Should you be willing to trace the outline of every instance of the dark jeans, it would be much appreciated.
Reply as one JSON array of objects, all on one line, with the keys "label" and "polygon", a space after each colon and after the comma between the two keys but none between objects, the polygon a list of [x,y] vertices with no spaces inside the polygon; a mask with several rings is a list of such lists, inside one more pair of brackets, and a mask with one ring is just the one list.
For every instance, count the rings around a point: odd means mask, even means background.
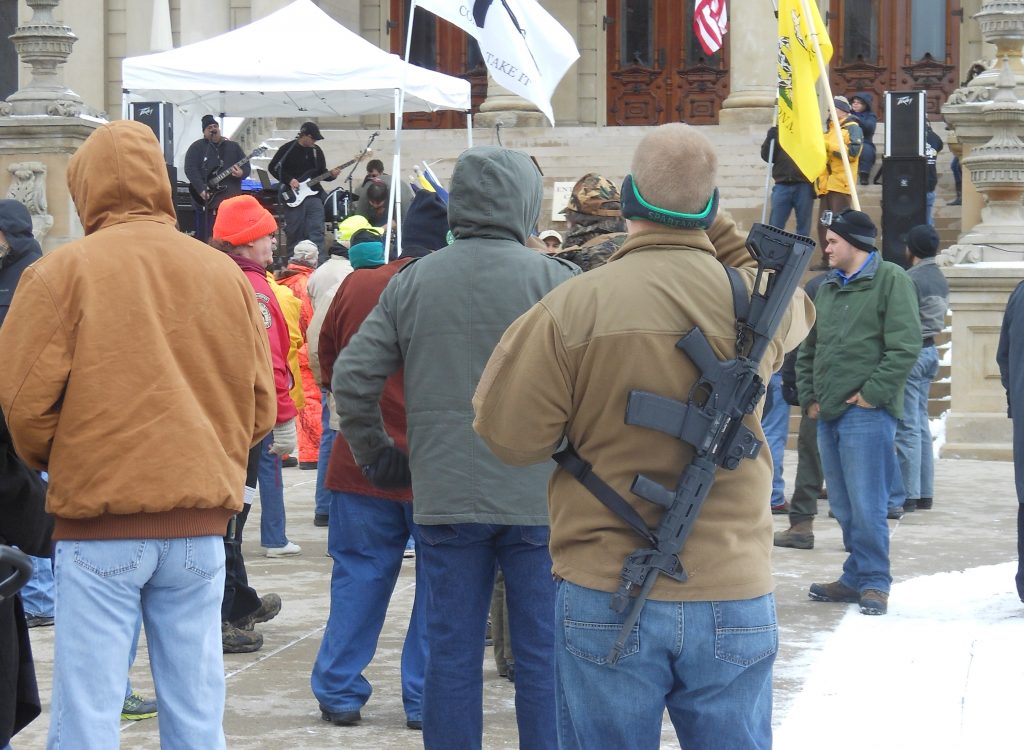
[{"label": "dark jeans", "polygon": [[291,256],[295,246],[298,242],[309,239],[319,248],[323,248],[325,220],[323,201],[317,196],[309,196],[297,207],[285,207],[285,223],[286,227],[288,256]]},{"label": "dark jeans", "polygon": [[[237,514],[233,535],[224,538],[225,556],[225,584],[221,620],[231,622],[254,613],[262,604],[256,591],[248,585],[247,574],[241,548],[243,529],[252,504],[246,501],[241,512]],[[261,443],[250,450],[247,467],[246,488],[255,488],[257,483],[257,471],[260,459]]]},{"label": "dark jeans", "polygon": [[812,519],[817,513],[817,502],[823,486],[823,475],[817,442],[817,433],[818,421],[805,415],[801,418],[798,435],[798,463],[791,502],[790,519],[791,525]]},{"label": "dark jeans", "polygon": [[808,182],[800,183],[776,183],[771,193],[771,211],[769,221],[770,225],[784,230],[791,210],[796,216],[796,233],[809,237],[813,210],[814,192],[814,187]]},{"label": "dark jeans", "polygon": [[427,614],[428,661],[423,697],[423,739],[426,750],[472,750],[482,748],[483,699],[482,668],[486,622],[498,564],[505,575],[510,633],[515,649],[515,705],[521,750],[553,750],[557,746],[555,716],[554,659],[554,587],[548,550],[549,532],[548,527],[465,523],[450,525],[420,525],[416,561],[422,564],[429,595]]},{"label": "dark jeans", "polygon": [[211,207],[208,209],[193,203],[194,213],[194,238],[206,244],[212,234],[215,218],[215,210]]}]

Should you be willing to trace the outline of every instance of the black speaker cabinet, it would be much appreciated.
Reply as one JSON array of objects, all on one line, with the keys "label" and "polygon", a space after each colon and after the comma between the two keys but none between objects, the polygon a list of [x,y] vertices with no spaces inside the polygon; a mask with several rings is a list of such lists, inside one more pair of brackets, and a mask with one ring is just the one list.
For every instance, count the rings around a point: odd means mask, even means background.
[{"label": "black speaker cabinet", "polygon": [[885,91],[886,115],[884,157],[913,157],[925,155],[925,132],[926,106],[925,90],[918,91]]},{"label": "black speaker cabinet", "polygon": [[159,141],[163,150],[165,163],[174,164],[173,109],[173,104],[162,102],[131,102],[131,118],[147,125],[151,128]]},{"label": "black speaker cabinet", "polygon": [[912,227],[927,223],[926,157],[885,157],[882,164],[882,247],[884,259],[898,264],[906,268],[908,264],[905,257],[906,235]]}]

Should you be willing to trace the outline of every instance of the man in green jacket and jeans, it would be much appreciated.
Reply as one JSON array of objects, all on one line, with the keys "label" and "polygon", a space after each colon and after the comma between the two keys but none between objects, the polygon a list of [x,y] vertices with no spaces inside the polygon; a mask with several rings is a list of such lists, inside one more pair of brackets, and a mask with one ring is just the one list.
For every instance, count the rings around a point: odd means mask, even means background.
[{"label": "man in green jacket and jeans", "polygon": [[896,421],[902,417],[904,386],[920,350],[922,339],[914,285],[901,267],[882,260],[873,243],[878,232],[867,214],[847,209],[834,217],[827,231],[825,253],[831,269],[816,296],[817,322],[800,350],[797,363],[798,391],[801,405],[807,415],[818,420],[818,442],[831,508],[842,528],[844,545],[850,552],[838,581],[811,585],[809,595],[814,600],[832,602],[858,602],[862,614],[885,615],[891,582],[887,514],[889,487],[897,467],[894,455]]}]

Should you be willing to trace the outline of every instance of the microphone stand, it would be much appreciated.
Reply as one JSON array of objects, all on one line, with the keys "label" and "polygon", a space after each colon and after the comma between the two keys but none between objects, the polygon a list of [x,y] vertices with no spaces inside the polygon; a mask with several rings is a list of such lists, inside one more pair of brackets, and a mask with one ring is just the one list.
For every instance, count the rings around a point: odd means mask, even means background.
[{"label": "microphone stand", "polygon": [[350,171],[343,181],[347,183],[347,193],[345,201],[345,216],[350,216],[350,203],[353,195],[352,188],[352,180],[354,173],[369,150],[376,137],[379,137],[379,131],[375,131],[371,135],[366,145],[357,158]]}]

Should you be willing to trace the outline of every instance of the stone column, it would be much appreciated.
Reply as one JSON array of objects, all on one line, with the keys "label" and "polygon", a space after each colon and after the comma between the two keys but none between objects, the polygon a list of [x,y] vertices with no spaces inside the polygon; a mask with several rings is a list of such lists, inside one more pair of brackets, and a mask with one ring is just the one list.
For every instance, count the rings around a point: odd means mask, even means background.
[{"label": "stone column", "polygon": [[549,124],[546,117],[529,101],[508,91],[496,83],[488,72],[488,92],[486,100],[480,106],[479,113],[473,119],[474,126],[489,128],[501,123],[503,127],[545,127]]},{"label": "stone column", "polygon": [[943,456],[982,459],[1012,459],[1012,427],[1006,416],[1006,402],[995,361],[995,355],[1002,317],[1009,294],[1024,277],[1024,265],[1018,259],[1024,248],[1024,140],[1024,107],[1017,92],[1024,81],[1020,50],[1024,40],[1024,3],[1020,0],[986,0],[973,18],[978,22],[984,41],[996,46],[999,61],[950,96],[942,111],[962,147],[961,162],[964,170],[963,233],[957,243],[938,257],[950,286],[950,305],[953,312],[951,394]]},{"label": "stone column", "polygon": [[[229,31],[230,15],[229,0],[180,0],[180,24],[179,45],[183,46],[207,39]],[[282,54],[287,53],[282,49]]]},{"label": "stone column", "polygon": [[981,265],[957,265],[943,269],[949,283],[952,317],[951,408],[946,421],[946,440],[941,451],[942,457],[1005,460],[1012,460],[1012,426],[1006,415],[1006,400],[995,359],[1002,318],[1009,295],[1020,281],[1024,281],[1024,263],[987,262]]},{"label": "stone column", "polygon": [[772,11],[772,4],[763,0],[747,0],[730,4],[729,29],[724,39],[730,50],[729,63],[730,93],[719,112],[719,123],[724,124],[770,124],[777,95],[777,71],[778,23]]},{"label": "stone column", "polygon": [[76,38],[69,27],[55,21],[52,14],[60,0],[27,0],[34,16],[26,23],[18,27],[12,38],[21,61],[31,66],[31,81],[4,102],[0,102],[0,196],[18,200],[27,206],[32,217],[34,230],[45,251],[82,235],[82,228],[66,187],[66,169],[70,157],[101,122],[96,113],[85,106],[79,96],[65,86],[59,68],[66,62]]}]

